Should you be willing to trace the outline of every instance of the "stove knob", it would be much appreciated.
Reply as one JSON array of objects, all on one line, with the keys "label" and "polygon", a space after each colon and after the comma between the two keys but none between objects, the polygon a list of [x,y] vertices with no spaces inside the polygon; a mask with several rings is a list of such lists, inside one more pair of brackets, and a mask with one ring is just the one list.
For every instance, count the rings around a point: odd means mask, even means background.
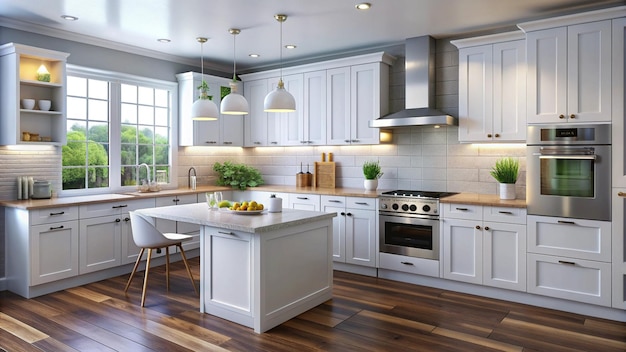
[{"label": "stove knob", "polygon": [[409,207],[407,204],[403,204],[402,206],[402,210],[404,211],[408,211]]},{"label": "stove knob", "polygon": [[395,202],[392,206],[393,211],[394,210],[398,210],[399,207],[397,203],[396,205]]},{"label": "stove knob", "polygon": [[411,206],[410,204],[410,208],[409,206],[411,212],[415,212],[417,210],[417,206],[413,204]]},{"label": "stove knob", "polygon": [[388,207],[386,203],[381,203],[380,205],[381,209],[387,209]]},{"label": "stove knob", "polygon": [[425,212],[429,212],[431,209],[432,208],[428,205],[424,205],[422,208],[423,211]]}]

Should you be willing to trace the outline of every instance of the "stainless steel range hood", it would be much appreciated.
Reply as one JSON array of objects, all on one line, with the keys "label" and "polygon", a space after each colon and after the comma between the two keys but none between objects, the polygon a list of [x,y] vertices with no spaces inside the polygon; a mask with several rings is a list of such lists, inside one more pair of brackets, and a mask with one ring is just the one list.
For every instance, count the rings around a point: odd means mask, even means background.
[{"label": "stainless steel range hood", "polygon": [[418,37],[406,39],[405,44],[405,77],[406,81],[405,104],[406,109],[377,119],[369,122],[369,127],[376,128],[394,128],[410,126],[435,125],[458,125],[457,119],[434,108],[435,102],[435,39],[429,36]]}]

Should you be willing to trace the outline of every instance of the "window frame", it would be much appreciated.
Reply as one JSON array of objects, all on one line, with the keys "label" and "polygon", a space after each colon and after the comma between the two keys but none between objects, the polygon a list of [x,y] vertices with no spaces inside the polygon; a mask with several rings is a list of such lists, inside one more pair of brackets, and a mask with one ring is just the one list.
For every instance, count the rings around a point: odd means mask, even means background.
[{"label": "window frame", "polygon": [[[178,170],[177,166],[178,154],[178,83],[160,80],[139,76],[118,72],[90,68],[68,64],[66,70],[68,76],[75,76],[84,78],[108,81],[110,88],[109,107],[110,111],[109,124],[109,187],[77,189],[60,190],[59,196],[69,196],[112,193],[137,191],[136,186],[122,186],[120,180],[121,162],[121,84],[126,84],[166,90],[170,91],[170,127],[169,131],[170,151],[169,159],[170,169],[169,183],[161,186],[166,189],[173,189],[178,187]],[[155,171],[151,166],[152,179],[155,175]]]}]

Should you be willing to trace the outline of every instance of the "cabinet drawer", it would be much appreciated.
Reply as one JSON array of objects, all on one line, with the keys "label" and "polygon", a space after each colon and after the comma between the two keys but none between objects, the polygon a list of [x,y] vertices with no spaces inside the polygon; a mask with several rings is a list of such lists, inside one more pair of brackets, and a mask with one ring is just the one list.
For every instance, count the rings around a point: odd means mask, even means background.
[{"label": "cabinet drawer", "polygon": [[340,196],[336,196],[322,195],[321,198],[321,205],[323,210],[326,207],[336,207],[345,208],[347,203],[346,198],[347,197]]},{"label": "cabinet drawer", "polygon": [[133,211],[135,210],[149,208],[154,208],[155,206],[155,199],[153,198],[146,198],[144,199],[139,199],[126,202],[127,207],[121,208],[123,213],[124,212]]},{"label": "cabinet drawer", "polygon": [[392,254],[386,253],[379,253],[379,268],[384,269],[405,272],[413,274],[423,275],[435,277],[439,277],[439,261]]},{"label": "cabinet drawer", "polygon": [[528,292],[543,295],[593,304],[611,306],[611,265],[607,263],[564,257],[549,256],[529,253],[527,258],[528,262]]},{"label": "cabinet drawer", "polygon": [[289,207],[295,209],[305,210],[320,211],[320,195],[310,194],[290,194],[289,199]]},{"label": "cabinet drawer", "polygon": [[35,225],[58,222],[64,221],[77,220],[79,212],[78,206],[69,206],[65,207],[60,207],[31,210],[29,211],[30,217],[30,224]]},{"label": "cabinet drawer", "polygon": [[122,200],[124,201],[119,201],[103,203],[80,205],[79,208],[79,214],[81,219],[106,216],[117,215],[121,214],[123,212],[128,211],[129,201]]},{"label": "cabinet drawer", "polygon": [[443,218],[451,218],[473,220],[477,220],[482,221],[482,217],[483,207],[479,205],[473,205],[454,203],[445,203],[442,205],[443,209]]},{"label": "cabinet drawer", "polygon": [[483,210],[483,220],[488,221],[519,224],[526,224],[527,211],[526,208],[496,207],[498,206],[485,206]]},{"label": "cabinet drawer", "polygon": [[611,262],[611,223],[603,221],[535,216],[528,216],[528,252],[608,262]]},{"label": "cabinet drawer", "polygon": [[346,200],[347,205],[345,206],[348,208],[355,209],[376,210],[376,198],[369,198],[351,197],[347,197]]}]

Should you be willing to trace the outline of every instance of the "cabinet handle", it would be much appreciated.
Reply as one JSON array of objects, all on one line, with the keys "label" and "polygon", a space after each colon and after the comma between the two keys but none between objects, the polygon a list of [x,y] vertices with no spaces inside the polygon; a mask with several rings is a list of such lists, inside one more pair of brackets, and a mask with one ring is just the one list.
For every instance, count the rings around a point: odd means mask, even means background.
[{"label": "cabinet handle", "polygon": [[350,141],[351,140],[348,139],[344,140],[346,143],[350,143]]},{"label": "cabinet handle", "polygon": [[572,265],[577,265],[575,264],[577,263],[568,261],[560,260],[557,262],[561,264]]},{"label": "cabinet handle", "polygon": [[204,143],[211,144],[215,144],[218,142],[214,141],[207,141]]},{"label": "cabinet handle", "polygon": [[468,211],[468,208],[458,208],[457,206],[456,210],[461,211]]},{"label": "cabinet handle", "polygon": [[559,117],[559,119],[563,119],[566,117],[562,114],[560,114]]},{"label": "cabinet handle", "polygon": [[481,228],[481,226],[477,225],[476,224],[475,229],[480,230]]},{"label": "cabinet handle", "polygon": [[620,197],[626,197],[626,193],[624,192],[618,192],[617,196],[618,195]]},{"label": "cabinet handle", "polygon": [[308,140],[310,141],[307,141],[308,144],[311,144],[315,142]]},{"label": "cabinet handle", "polygon": [[497,139],[498,137],[499,139],[500,135],[496,133],[495,136]]},{"label": "cabinet handle", "polygon": [[576,115],[575,117],[575,114],[571,114],[570,117],[570,119],[575,119]]},{"label": "cabinet handle", "polygon": [[274,141],[270,142],[270,144],[276,145],[279,143],[277,141]]},{"label": "cabinet handle", "polygon": [[63,215],[65,212],[63,211],[59,212],[53,213],[49,213],[49,216]]},{"label": "cabinet handle", "polygon": [[55,227],[50,227],[49,230],[53,230],[62,229],[65,227],[62,225]]},{"label": "cabinet handle", "polygon": [[368,205],[368,203],[366,202],[355,202],[355,204],[360,205]]},{"label": "cabinet handle", "polygon": [[297,199],[303,200],[307,200],[310,198],[306,197],[297,197]]},{"label": "cabinet handle", "polygon": [[218,233],[228,235],[233,235],[233,233],[231,232],[217,231]]},{"label": "cabinet handle", "polygon": [[489,138],[492,138],[492,134],[487,134],[488,139]]},{"label": "cabinet handle", "polygon": [[231,145],[234,143],[230,141],[224,141],[223,144],[226,145]]},{"label": "cabinet handle", "polygon": [[130,221],[130,219],[131,218],[127,217],[125,218],[124,219],[125,223],[126,222]]},{"label": "cabinet handle", "polygon": [[500,214],[503,214],[512,215],[512,212],[508,211],[499,211]]},{"label": "cabinet handle", "polygon": [[341,203],[341,201],[337,200],[328,200],[328,202],[337,203]]},{"label": "cabinet handle", "polygon": [[485,228],[484,226],[484,230],[489,231],[490,229],[487,225]]},{"label": "cabinet handle", "polygon": [[341,212],[340,215],[344,216],[347,214],[345,212]]},{"label": "cabinet handle", "polygon": [[117,223],[121,222],[121,219],[120,218],[116,218],[115,221]]},{"label": "cabinet handle", "polygon": [[254,142],[253,143],[253,144],[258,145],[262,144],[260,143],[262,142],[256,141]]},{"label": "cabinet handle", "polygon": [[350,216],[354,215],[353,214],[349,212],[345,215]]},{"label": "cabinet handle", "polygon": [[180,201],[181,200],[176,198],[172,200],[172,201],[176,203]]},{"label": "cabinet handle", "polygon": [[303,141],[303,140],[299,142],[302,144],[306,144],[307,142],[308,141]]},{"label": "cabinet handle", "polygon": [[568,221],[558,220],[557,222],[561,224],[570,224],[575,225],[576,223],[572,221]]},{"label": "cabinet handle", "polygon": [[113,209],[122,208],[124,208],[128,206],[126,205],[118,205],[116,206],[112,206]]},{"label": "cabinet handle", "polygon": [[414,264],[410,262],[401,261],[401,264],[412,266],[414,266]]},{"label": "cabinet handle", "polygon": [[359,143],[361,141],[357,139],[352,139],[351,142],[355,143]]}]

